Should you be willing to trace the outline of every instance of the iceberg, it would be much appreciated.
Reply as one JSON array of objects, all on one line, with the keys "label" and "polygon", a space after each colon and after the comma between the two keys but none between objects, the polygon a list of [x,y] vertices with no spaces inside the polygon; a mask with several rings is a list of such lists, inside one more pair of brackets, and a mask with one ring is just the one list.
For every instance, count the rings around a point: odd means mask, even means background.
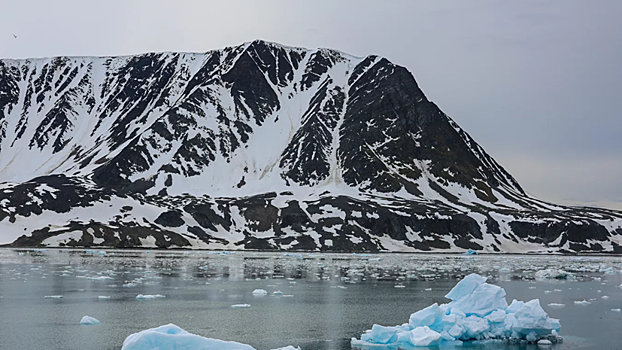
[{"label": "iceberg", "polygon": [[458,344],[463,341],[495,339],[528,341],[534,343],[544,339],[553,343],[562,342],[557,333],[562,329],[559,320],[550,318],[542,308],[538,299],[526,302],[514,300],[508,306],[505,290],[498,286],[486,283],[487,278],[476,274],[470,274],[457,283],[445,297],[451,301],[440,305],[436,303],[412,314],[408,323],[399,326],[389,327],[374,324],[372,329],[361,335],[360,340],[352,337],[351,346],[364,348],[381,346],[407,349],[420,346],[436,346],[443,342],[453,342]]},{"label": "iceberg", "polygon": [[259,296],[264,296],[268,294],[266,290],[262,289],[255,289],[254,291],[253,289],[252,295]]},{"label": "iceberg", "polygon": [[[192,350],[201,349],[224,350],[256,350],[249,345],[237,342],[206,338],[186,331],[174,324],[169,324],[155,328],[144,330],[140,332],[129,335],[123,342],[122,350]],[[296,348],[292,346],[276,349],[277,350],[300,350],[300,348]]]},{"label": "iceberg", "polygon": [[87,315],[88,316],[83,316],[83,317],[80,322],[81,325],[96,325],[100,324],[100,321],[94,318]]}]

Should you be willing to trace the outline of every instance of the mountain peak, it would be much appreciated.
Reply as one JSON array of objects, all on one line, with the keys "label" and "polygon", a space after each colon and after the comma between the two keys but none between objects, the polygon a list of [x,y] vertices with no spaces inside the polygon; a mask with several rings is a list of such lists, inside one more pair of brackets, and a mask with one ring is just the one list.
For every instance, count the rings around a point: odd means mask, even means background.
[{"label": "mountain peak", "polygon": [[605,210],[563,208],[529,197],[511,175],[434,103],[428,100],[409,71],[375,55],[360,58],[329,49],[310,50],[258,40],[240,45],[201,53],[151,53],[132,56],[22,60],[0,60],[0,180],[6,184],[0,199],[0,224],[7,233],[4,243],[53,245],[188,246],[206,248],[298,249],[351,251],[370,250],[443,250],[477,249],[487,251],[618,251],[618,236],[621,230],[620,214]]}]

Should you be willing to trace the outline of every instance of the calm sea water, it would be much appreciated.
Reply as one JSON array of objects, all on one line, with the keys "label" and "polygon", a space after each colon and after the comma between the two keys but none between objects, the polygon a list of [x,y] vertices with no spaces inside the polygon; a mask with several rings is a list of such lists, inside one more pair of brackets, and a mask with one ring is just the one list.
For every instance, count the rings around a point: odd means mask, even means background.
[{"label": "calm sea water", "polygon": [[[622,314],[610,310],[622,307],[622,257],[483,256],[391,254],[366,255],[330,254],[236,253],[108,250],[104,251],[69,250],[28,250],[0,249],[0,349],[120,349],[124,338],[135,332],[173,322],[188,331],[203,336],[246,343],[260,350],[293,345],[305,350],[350,349],[350,338],[358,337],[375,323],[390,326],[407,322],[410,314],[435,302],[447,302],[444,296],[462,276],[474,272],[490,277],[489,282],[505,287],[508,301],[538,298],[550,316],[561,319],[564,343],[551,347],[555,349],[622,349]],[[534,272],[547,267],[560,268],[576,273],[576,281],[534,281]],[[537,349],[535,345],[520,347],[494,344],[464,344],[463,349]],[[98,326],[80,326],[79,321],[86,314],[102,321]],[[138,294],[162,294],[165,298],[143,301],[135,299]],[[269,295],[263,297],[253,296],[252,291],[259,288],[267,290]],[[564,303],[566,307],[557,309],[549,307],[548,303]],[[590,300],[590,305],[575,305],[573,301]],[[250,304],[251,308],[230,308],[235,304]],[[52,295],[62,295],[63,299],[44,299]],[[282,291],[282,296],[271,295],[275,291]]]}]

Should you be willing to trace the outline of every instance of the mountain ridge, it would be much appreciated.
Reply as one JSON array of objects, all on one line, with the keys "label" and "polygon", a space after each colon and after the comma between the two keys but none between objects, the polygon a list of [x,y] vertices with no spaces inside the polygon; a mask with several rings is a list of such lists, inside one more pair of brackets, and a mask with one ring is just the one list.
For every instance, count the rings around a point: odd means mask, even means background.
[{"label": "mountain ridge", "polygon": [[[205,53],[155,53],[118,57],[63,57],[35,60],[0,60],[0,192],[0,224],[7,233],[0,243],[19,245],[80,245],[188,247],[231,249],[289,249],[359,251],[406,250],[452,250],[574,252],[585,251],[620,252],[622,221],[619,211],[559,206],[529,197],[514,178],[448,116],[428,100],[409,71],[379,56],[354,57],[331,49],[302,49],[259,40]],[[73,204],[66,208],[72,217],[65,217],[59,197]],[[85,200],[66,193],[69,189],[90,199]],[[107,206],[115,209],[103,216],[98,212]]]}]

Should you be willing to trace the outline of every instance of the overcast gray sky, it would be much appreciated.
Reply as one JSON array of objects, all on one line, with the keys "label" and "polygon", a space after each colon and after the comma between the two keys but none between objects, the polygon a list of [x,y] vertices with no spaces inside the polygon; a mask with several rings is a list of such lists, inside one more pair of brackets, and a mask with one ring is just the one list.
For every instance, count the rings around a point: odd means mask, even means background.
[{"label": "overcast gray sky", "polygon": [[243,1],[117,0],[95,1],[0,0],[0,58],[19,58],[66,55],[115,55],[159,51],[204,51],[235,45],[258,38],[294,46],[332,48],[359,56],[378,54],[406,67],[413,73],[424,92],[468,132],[533,195],[542,199],[564,204],[600,205],[622,210],[622,0],[503,1],[499,0],[439,1],[291,0]]}]

